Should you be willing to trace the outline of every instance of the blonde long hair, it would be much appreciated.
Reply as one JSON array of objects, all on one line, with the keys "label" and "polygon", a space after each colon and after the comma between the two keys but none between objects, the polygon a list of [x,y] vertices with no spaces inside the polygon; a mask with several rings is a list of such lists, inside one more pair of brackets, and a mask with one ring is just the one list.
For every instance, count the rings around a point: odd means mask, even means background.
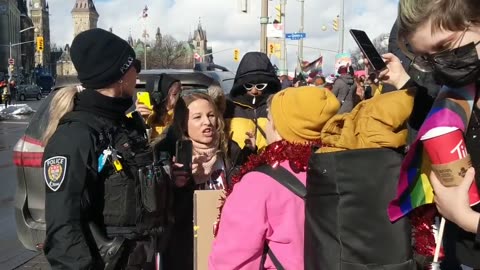
[{"label": "blonde long hair", "polygon": [[64,115],[73,110],[74,105],[74,101],[76,94],[84,89],[78,86],[67,86],[57,91],[52,99],[49,110],[49,119],[48,124],[43,134],[41,139],[44,145],[46,145],[56,130],[58,126],[60,120]]}]

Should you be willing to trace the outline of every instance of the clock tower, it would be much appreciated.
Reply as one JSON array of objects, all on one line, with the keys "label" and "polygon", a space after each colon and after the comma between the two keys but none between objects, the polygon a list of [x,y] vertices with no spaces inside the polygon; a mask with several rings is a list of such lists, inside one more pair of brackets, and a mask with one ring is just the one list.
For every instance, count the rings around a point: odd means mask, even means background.
[{"label": "clock tower", "polygon": [[49,14],[49,8],[48,3],[44,0],[32,0],[30,4],[31,12],[31,16],[35,29],[35,40],[37,40],[37,37],[43,37],[44,42],[44,46],[43,51],[36,51],[35,56],[35,66],[41,65],[44,69],[50,71],[51,66],[55,64],[50,62],[50,50],[51,46],[50,39]]}]

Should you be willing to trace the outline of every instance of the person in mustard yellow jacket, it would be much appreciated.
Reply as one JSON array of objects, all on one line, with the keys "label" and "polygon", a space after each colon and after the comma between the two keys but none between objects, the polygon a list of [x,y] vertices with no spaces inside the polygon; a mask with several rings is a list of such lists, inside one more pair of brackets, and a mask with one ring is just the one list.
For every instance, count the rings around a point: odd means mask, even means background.
[{"label": "person in mustard yellow jacket", "polygon": [[224,117],[226,121],[227,132],[228,136],[238,144],[242,149],[246,144],[259,151],[263,150],[267,144],[265,130],[267,119],[267,100],[269,96],[281,90],[281,84],[276,74],[275,69],[266,54],[258,52],[249,52],[241,59],[229,97],[226,110]]},{"label": "person in mustard yellow jacket", "polygon": [[153,109],[148,108],[147,106],[136,101],[136,109],[144,118],[146,123],[151,129],[150,139],[152,140],[161,135],[166,128],[173,122],[173,110],[181,94],[182,86],[180,81],[167,74],[161,74],[158,93],[151,93],[151,97],[153,105]]}]

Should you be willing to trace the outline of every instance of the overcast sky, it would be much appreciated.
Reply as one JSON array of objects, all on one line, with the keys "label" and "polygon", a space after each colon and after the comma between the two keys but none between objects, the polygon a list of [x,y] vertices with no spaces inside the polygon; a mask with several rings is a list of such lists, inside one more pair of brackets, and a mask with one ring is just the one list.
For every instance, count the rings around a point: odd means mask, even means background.
[{"label": "overcast sky", "polygon": [[[198,24],[200,17],[203,26],[207,31],[209,45],[213,47],[213,51],[228,50],[214,55],[215,62],[235,70],[238,64],[233,61],[233,49],[238,48],[242,54],[259,49],[260,26],[259,22],[260,12],[260,0],[249,0],[249,10],[247,14],[240,12],[239,0],[96,0],[95,3],[99,16],[98,27],[106,29],[112,27],[114,33],[126,39],[130,31],[135,39],[141,36],[143,25],[139,18],[146,4],[149,8],[147,24],[147,28],[151,37],[155,36],[156,27],[160,27],[163,34],[169,34],[180,40],[185,40]],[[339,33],[332,30],[332,21],[340,11],[340,0],[305,0],[305,26],[304,30],[307,34],[304,44],[304,59],[310,61],[316,59],[320,54],[324,55],[324,71],[333,71],[334,53],[318,49],[337,50],[339,42]],[[364,29],[372,39],[380,34],[389,32],[396,18],[398,0],[345,0],[345,47],[347,51],[356,47],[353,40],[348,32],[349,28]],[[52,43],[63,46],[73,40],[73,22],[70,13],[74,5],[75,0],[49,0],[51,36]],[[300,0],[287,0],[286,19],[286,32],[297,32],[300,26]],[[287,41],[288,63],[289,71],[293,71],[297,57],[297,41]],[[280,0],[270,0],[269,16],[274,19],[274,6],[278,4]],[[322,30],[323,25],[327,26],[327,31]],[[271,62],[278,63],[277,59],[273,58]]]}]

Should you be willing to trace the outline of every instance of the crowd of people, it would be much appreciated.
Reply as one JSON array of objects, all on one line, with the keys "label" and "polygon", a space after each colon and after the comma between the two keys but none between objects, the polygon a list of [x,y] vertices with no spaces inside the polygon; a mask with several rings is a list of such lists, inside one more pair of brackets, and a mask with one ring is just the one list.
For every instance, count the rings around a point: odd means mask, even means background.
[{"label": "crowd of people", "polygon": [[[419,239],[418,234],[422,228],[432,229],[433,219],[419,224],[423,212],[411,212],[411,223],[387,222],[387,205],[375,205],[395,187],[384,179],[368,179],[385,185],[385,190],[361,191],[362,179],[357,182],[347,180],[342,193],[337,181],[362,164],[374,170],[356,176],[381,175],[395,182],[401,167],[402,159],[378,160],[345,159],[343,163],[319,164],[313,157],[356,154],[361,149],[391,150],[395,157],[403,156],[415,139],[437,98],[444,97],[425,83],[429,78],[450,91],[472,85],[476,88],[480,77],[479,43],[480,39],[480,7],[474,0],[400,0],[398,18],[395,26],[399,51],[383,55],[388,69],[357,77],[350,66],[342,65],[337,69],[338,76],[317,77],[308,85],[277,74],[267,55],[259,52],[248,52],[240,61],[229,96],[215,83],[203,92],[183,92],[182,82],[167,74],[160,75],[157,89],[150,89],[150,105],[134,98],[136,81],[141,65],[130,45],[112,33],[101,29],[86,30],[74,39],[70,51],[81,85],[62,88],[55,93],[50,107],[50,120],[42,138],[45,145],[43,169],[46,186],[46,237],[44,251],[52,269],[194,269],[193,197],[196,190],[224,190],[226,198],[222,206],[208,263],[210,269],[322,269],[322,264],[329,269],[428,269],[436,251],[425,239],[435,239],[433,235]],[[466,172],[464,181],[458,186],[444,187],[433,173],[426,176],[430,180],[439,213],[448,220],[442,254],[442,269],[480,268],[478,241],[479,208],[469,206],[468,191],[471,184],[479,184],[474,169],[480,169],[478,97],[468,101],[475,105],[464,136],[473,167]],[[355,231],[355,226],[345,226],[339,216],[348,218],[366,231]],[[324,246],[333,239],[343,247]],[[316,226],[321,219],[332,220],[331,224]],[[330,233],[335,223],[344,233]],[[314,190],[315,185],[323,181],[325,190]],[[389,248],[378,238],[387,234]],[[311,203],[315,200],[325,203],[321,208]],[[406,253],[395,247],[407,244]],[[365,247],[353,249],[367,238]],[[352,202],[354,196],[364,196],[363,200]],[[412,62],[406,71],[404,61]],[[387,86],[397,91],[384,91]],[[352,220],[360,212],[365,215]],[[410,239],[410,231],[418,236]]]}]

